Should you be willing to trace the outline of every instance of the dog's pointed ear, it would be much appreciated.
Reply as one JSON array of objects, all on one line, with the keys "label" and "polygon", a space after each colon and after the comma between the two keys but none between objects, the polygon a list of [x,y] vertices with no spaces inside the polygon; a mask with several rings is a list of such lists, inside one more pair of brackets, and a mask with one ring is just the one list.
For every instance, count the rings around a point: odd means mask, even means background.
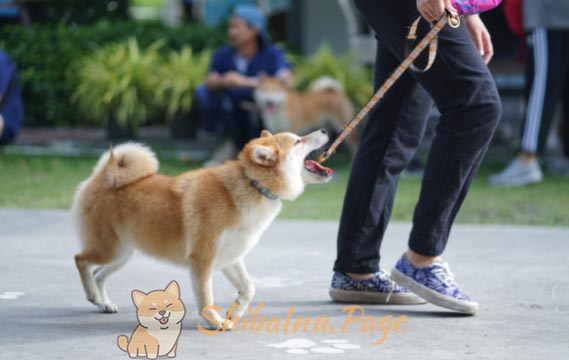
[{"label": "dog's pointed ear", "polygon": [[180,291],[178,283],[174,280],[173,280],[166,286],[165,291],[167,293],[169,293],[177,297],[178,299],[180,296]]},{"label": "dog's pointed ear", "polygon": [[275,147],[271,146],[257,145],[253,145],[250,153],[250,157],[252,161],[258,164],[263,166],[270,167],[275,166],[277,161],[277,151]]},{"label": "dog's pointed ear", "polygon": [[109,142],[109,162],[113,162],[115,161],[115,157],[113,149],[113,145],[112,142]]},{"label": "dog's pointed ear", "polygon": [[131,293],[132,300],[136,308],[139,308],[140,303],[142,302],[147,295],[147,294],[138,290],[133,290]]},{"label": "dog's pointed ear", "polygon": [[263,137],[269,137],[273,135],[272,133],[267,130],[262,130],[260,136]]}]

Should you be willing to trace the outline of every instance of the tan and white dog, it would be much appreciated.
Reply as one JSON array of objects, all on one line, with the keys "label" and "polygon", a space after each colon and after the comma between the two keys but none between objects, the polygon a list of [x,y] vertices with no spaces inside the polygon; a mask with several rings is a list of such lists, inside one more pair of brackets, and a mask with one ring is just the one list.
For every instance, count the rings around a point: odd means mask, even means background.
[{"label": "tan and white dog", "polygon": [[[154,257],[180,265],[190,270],[194,292],[200,313],[204,307],[213,305],[212,272],[217,269],[221,270],[238,291],[234,315],[241,317],[253,299],[255,288],[244,265],[244,257],[256,244],[263,233],[281,210],[281,200],[295,200],[303,191],[306,184],[324,183],[330,181],[332,171],[311,160],[304,160],[310,153],[326,144],[329,139],[325,130],[319,130],[302,137],[289,133],[272,134],[264,130],[260,137],[249,142],[236,159],[215,167],[190,171],[174,177],[157,174],[159,164],[155,156],[148,148],[136,143],[125,143],[103,154],[90,177],[80,185],[73,204],[73,213],[83,248],[74,258],[88,300],[99,307],[102,312],[117,312],[117,307],[111,301],[105,289],[105,279],[125,264],[135,247]],[[225,322],[216,311],[209,310],[203,316],[214,329]]]},{"label": "tan and white dog", "polygon": [[[315,81],[307,92],[300,92],[289,90],[280,79],[261,75],[254,92],[255,105],[262,114],[265,127],[273,133],[288,131],[298,134],[304,134],[313,129],[323,127],[328,123],[338,134],[352,118],[354,114],[353,105],[345,94],[340,84],[331,77],[321,77]],[[355,130],[347,143],[353,154],[359,145],[359,138]]]}]

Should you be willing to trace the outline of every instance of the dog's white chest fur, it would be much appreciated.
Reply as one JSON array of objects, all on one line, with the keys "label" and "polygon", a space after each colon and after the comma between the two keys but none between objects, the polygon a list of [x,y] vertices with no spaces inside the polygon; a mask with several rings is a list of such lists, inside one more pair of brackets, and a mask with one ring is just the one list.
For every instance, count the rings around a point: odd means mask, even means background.
[{"label": "dog's white chest fur", "polygon": [[181,329],[181,324],[176,324],[174,325],[170,325],[168,329],[150,328],[147,330],[149,335],[157,339],[159,343],[159,351],[158,356],[164,356],[168,354],[172,349],[176,343],[180,333]]},{"label": "dog's white chest fur", "polygon": [[263,205],[261,206],[242,209],[242,219],[239,228],[227,230],[223,232],[218,240],[217,251],[214,266],[217,269],[221,269],[244,257],[257,243],[262,235],[280,211],[282,205],[280,200],[273,200],[265,199]]}]

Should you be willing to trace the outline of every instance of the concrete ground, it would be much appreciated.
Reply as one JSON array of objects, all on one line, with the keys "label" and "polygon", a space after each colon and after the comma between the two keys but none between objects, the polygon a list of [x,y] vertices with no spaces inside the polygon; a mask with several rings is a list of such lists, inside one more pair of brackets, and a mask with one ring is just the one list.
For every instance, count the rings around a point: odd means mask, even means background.
[{"label": "concrete ground", "polygon": [[[463,288],[481,304],[480,314],[471,318],[429,305],[407,306],[364,306],[365,314],[375,321],[374,333],[360,331],[361,321],[348,326],[345,333],[340,333],[346,317],[341,304],[332,303],[327,294],[335,252],[336,222],[276,221],[245,261],[255,280],[258,291],[253,305],[265,303],[258,316],[283,318],[278,333],[243,331],[205,335],[196,330],[199,321],[187,271],[137,253],[126,267],[109,280],[108,291],[120,310],[118,314],[101,314],[85,299],[73,261],[78,246],[68,211],[33,211],[0,209],[0,359],[126,359],[127,355],[117,348],[116,339],[119,334],[130,335],[137,323],[129,292],[134,288],[146,291],[162,288],[173,278],[180,283],[183,298],[188,311],[178,346],[178,358],[185,359],[207,356],[213,359],[333,358],[446,359],[569,359],[569,229],[496,226],[456,226],[452,234],[446,257]],[[382,248],[382,266],[390,269],[404,248],[410,224],[391,224]],[[292,334],[291,324],[287,335],[283,332],[284,319],[294,306],[293,320],[299,315],[305,318],[330,317],[327,334],[303,331]],[[409,317],[400,334],[392,330],[382,345],[371,344],[384,336],[378,321],[387,315]],[[219,273],[213,279],[217,305],[227,308],[236,293]]]}]

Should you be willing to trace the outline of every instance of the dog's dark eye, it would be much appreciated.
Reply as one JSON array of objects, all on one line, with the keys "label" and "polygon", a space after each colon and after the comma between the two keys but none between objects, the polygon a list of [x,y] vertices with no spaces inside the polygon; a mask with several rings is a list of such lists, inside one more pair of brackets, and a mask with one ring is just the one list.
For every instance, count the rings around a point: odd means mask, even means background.
[{"label": "dog's dark eye", "polygon": [[149,308],[149,312],[150,311],[158,310],[156,308]]},{"label": "dog's dark eye", "polygon": [[294,145],[297,145],[301,143],[301,141],[299,138],[295,143]]},{"label": "dog's dark eye", "polygon": [[173,305],[174,304],[170,304],[166,305],[166,307],[167,308]]}]

